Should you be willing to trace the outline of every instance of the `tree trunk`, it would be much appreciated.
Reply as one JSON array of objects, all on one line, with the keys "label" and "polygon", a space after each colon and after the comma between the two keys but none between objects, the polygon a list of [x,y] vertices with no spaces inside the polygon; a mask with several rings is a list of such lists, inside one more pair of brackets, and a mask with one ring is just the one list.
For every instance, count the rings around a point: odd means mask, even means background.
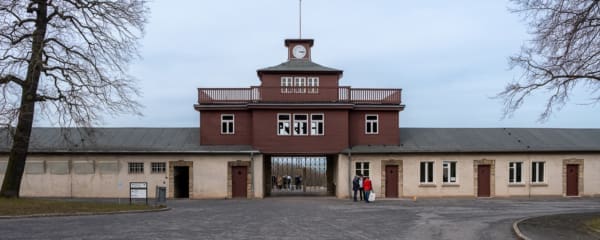
[{"label": "tree trunk", "polygon": [[32,50],[25,83],[22,87],[21,101],[17,126],[10,153],[6,171],[0,192],[0,197],[11,198],[18,198],[26,161],[34,117],[35,104],[41,71],[43,66],[42,55],[47,23],[47,4],[45,0],[38,1],[37,8],[36,28],[33,33]]}]

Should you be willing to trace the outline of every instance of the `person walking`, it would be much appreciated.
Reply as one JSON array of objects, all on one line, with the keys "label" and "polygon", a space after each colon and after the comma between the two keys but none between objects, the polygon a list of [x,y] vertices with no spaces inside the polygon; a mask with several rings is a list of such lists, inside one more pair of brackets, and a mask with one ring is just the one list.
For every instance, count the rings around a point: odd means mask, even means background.
[{"label": "person walking", "polygon": [[354,203],[355,202],[357,202],[357,194],[359,190],[359,182],[360,178],[357,176],[355,176],[352,182],[353,196]]},{"label": "person walking", "polygon": [[364,190],[364,185],[363,187],[364,179],[363,177],[360,173],[359,175],[359,185],[360,201],[363,201],[364,193],[365,195]]},{"label": "person walking", "polygon": [[363,183],[365,199],[366,203],[369,203],[369,196],[372,190],[372,185],[371,181],[367,175],[365,178],[364,176],[364,181]]}]

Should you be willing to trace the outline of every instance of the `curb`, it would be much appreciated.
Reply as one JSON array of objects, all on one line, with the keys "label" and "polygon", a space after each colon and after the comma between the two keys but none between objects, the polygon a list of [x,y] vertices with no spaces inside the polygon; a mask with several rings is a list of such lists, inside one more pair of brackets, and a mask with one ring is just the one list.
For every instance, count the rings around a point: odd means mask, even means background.
[{"label": "curb", "polygon": [[531,240],[531,239],[523,234],[520,230],[518,226],[518,224],[526,220],[533,218],[534,217],[529,217],[525,218],[515,221],[512,226],[514,232],[518,239],[525,240]]},{"label": "curb", "polygon": [[0,220],[9,219],[16,219],[31,218],[54,217],[80,216],[106,215],[127,214],[159,212],[172,210],[170,208],[160,208],[162,209],[144,210],[119,211],[108,212],[104,212],[92,213],[87,212],[65,213],[59,213],[37,214],[25,215],[9,216],[0,216]]}]

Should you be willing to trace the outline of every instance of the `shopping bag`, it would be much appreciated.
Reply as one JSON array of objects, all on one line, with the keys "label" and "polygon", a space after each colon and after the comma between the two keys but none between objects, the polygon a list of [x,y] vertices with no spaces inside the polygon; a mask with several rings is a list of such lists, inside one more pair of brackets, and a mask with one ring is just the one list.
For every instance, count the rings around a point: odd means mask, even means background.
[{"label": "shopping bag", "polygon": [[374,191],[371,191],[369,195],[369,197],[368,201],[370,202],[374,202],[376,198],[375,194],[376,195]]}]

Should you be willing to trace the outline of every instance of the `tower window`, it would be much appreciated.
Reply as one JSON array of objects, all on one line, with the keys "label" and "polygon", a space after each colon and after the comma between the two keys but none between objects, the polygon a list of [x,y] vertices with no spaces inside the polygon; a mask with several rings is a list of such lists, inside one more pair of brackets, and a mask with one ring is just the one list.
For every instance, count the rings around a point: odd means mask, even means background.
[{"label": "tower window", "polygon": [[232,114],[225,114],[221,115],[221,134],[234,134],[234,115]]},{"label": "tower window", "polygon": [[324,135],[324,115],[322,114],[312,114],[311,117],[311,135]]},{"label": "tower window", "polygon": [[294,114],[294,135],[307,135],[308,133],[308,115],[306,114]]},{"label": "tower window", "polygon": [[291,93],[293,88],[293,78],[291,77],[282,77],[281,80],[281,93]]},{"label": "tower window", "polygon": [[315,94],[319,92],[318,90],[319,84],[319,78],[317,77],[308,77],[307,87],[308,89],[308,93]]},{"label": "tower window", "polygon": [[305,93],[306,91],[306,77],[295,77],[294,80],[294,85],[295,93]]},{"label": "tower window", "polygon": [[366,115],[365,128],[365,133],[368,134],[378,134],[378,115]]},{"label": "tower window", "polygon": [[290,129],[290,114],[278,114],[278,135],[284,136],[289,135],[291,134]]}]

